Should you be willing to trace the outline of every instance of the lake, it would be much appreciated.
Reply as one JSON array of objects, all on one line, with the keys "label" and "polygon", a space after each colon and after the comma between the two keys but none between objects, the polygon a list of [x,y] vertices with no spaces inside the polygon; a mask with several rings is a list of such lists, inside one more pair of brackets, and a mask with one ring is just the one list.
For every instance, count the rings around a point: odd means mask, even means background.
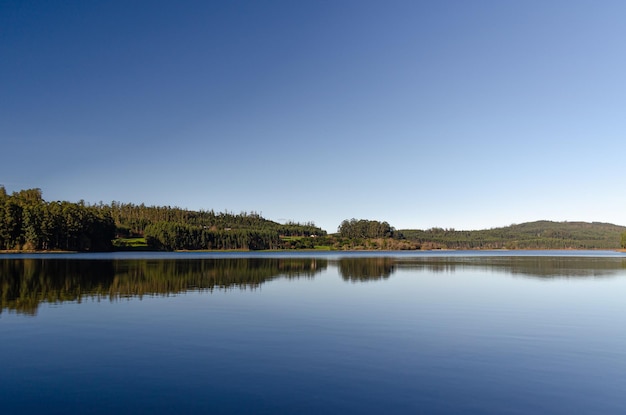
[{"label": "lake", "polygon": [[513,251],[445,252],[286,253],[139,253],[0,255],[0,407],[5,414],[158,414],[162,413],[285,414],[622,414],[626,413],[626,254],[601,251]]}]

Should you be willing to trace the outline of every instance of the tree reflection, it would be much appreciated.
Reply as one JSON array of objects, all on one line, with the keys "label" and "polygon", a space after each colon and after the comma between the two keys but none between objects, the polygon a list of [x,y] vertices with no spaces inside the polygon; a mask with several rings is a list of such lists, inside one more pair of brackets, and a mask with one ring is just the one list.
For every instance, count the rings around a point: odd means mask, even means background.
[{"label": "tree reflection", "polygon": [[[149,295],[168,295],[192,290],[211,291],[218,289],[254,289],[275,278],[311,278],[328,267],[328,259],[295,257],[277,258],[255,258],[235,257],[230,258],[180,259],[106,260],[48,259],[0,259],[0,313],[5,310],[34,315],[42,302],[54,303],[68,301],[79,302],[86,298],[111,299]],[[626,269],[626,258],[530,256],[472,256],[466,257],[407,257],[403,256],[375,257],[344,257],[332,262],[338,269],[339,274],[344,281],[359,282],[387,279],[398,270],[431,273],[453,273],[457,271],[490,272],[542,279],[567,278],[606,277],[618,275]]]},{"label": "tree reflection", "polygon": [[359,282],[382,279],[388,279],[395,269],[395,259],[390,257],[375,257],[371,258],[341,258],[338,263],[339,272],[343,279],[347,281]]},{"label": "tree reflection", "polygon": [[268,281],[279,277],[296,278],[310,278],[327,267],[327,261],[323,259],[305,258],[232,258],[226,259],[182,260],[98,260],[16,259],[0,260],[0,313],[6,309],[32,315],[36,314],[39,304],[45,302],[80,301],[85,298],[101,298],[140,297],[144,295],[164,295],[194,290],[208,290],[234,288],[248,289],[255,288]]},{"label": "tree reflection", "polygon": [[626,269],[626,259],[619,258],[550,256],[515,256],[487,257],[469,256],[467,257],[445,257],[437,258],[429,257],[405,259],[396,263],[397,269],[416,269],[436,273],[452,273],[458,270],[474,270],[481,269],[487,271],[497,271],[532,278],[548,279],[555,278],[573,278],[606,277],[613,276]]}]

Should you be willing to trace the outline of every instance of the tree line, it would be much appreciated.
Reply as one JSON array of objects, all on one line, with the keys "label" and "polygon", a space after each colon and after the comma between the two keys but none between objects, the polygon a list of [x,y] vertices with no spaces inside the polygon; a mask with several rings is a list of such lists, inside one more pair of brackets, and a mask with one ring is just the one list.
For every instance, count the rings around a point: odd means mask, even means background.
[{"label": "tree line", "polygon": [[213,210],[205,211],[192,211],[175,207],[160,207],[119,203],[114,201],[109,208],[117,226],[118,236],[144,236],[150,249],[171,251],[172,250],[261,250],[289,248],[292,242],[282,238],[291,237],[307,238],[325,236],[326,232],[311,222],[302,224],[291,221],[283,224],[268,220],[257,213],[242,212],[238,214],[230,212],[217,213]]},{"label": "tree line", "polygon": [[339,236],[349,238],[401,238],[401,235],[396,232],[395,228],[391,227],[387,222],[382,222],[374,220],[357,219],[351,218],[353,219],[342,221],[338,228]]},{"label": "tree line", "polygon": [[116,202],[89,205],[84,202],[74,203],[63,201],[49,202],[43,201],[41,189],[29,189],[7,194],[6,189],[0,185],[0,250],[59,250],[82,251],[107,251],[113,249],[112,241],[116,238],[145,237],[149,248],[163,250],[253,250],[282,248],[291,242],[283,243],[281,237],[324,237],[327,233],[310,221],[304,224],[289,222],[282,224],[265,219],[260,214],[243,212],[236,214],[231,212],[195,211],[169,206],[150,206]]},{"label": "tree line", "polygon": [[461,231],[453,229],[433,228],[426,230],[401,230],[407,239],[420,245],[421,249],[614,249],[619,248],[621,235],[625,232],[626,228],[616,225],[604,223],[535,221],[503,227],[483,230],[467,231]]},{"label": "tree line", "polygon": [[7,250],[60,250],[83,251],[106,251],[112,248],[112,240],[115,235],[115,224],[113,219],[107,211],[96,207],[84,205],[84,202],[74,203],[57,201],[53,202],[44,202],[40,189],[30,189],[8,194],[3,186],[0,186],[0,249]]},{"label": "tree line", "polygon": [[433,228],[426,230],[397,230],[385,221],[358,219],[346,219],[339,225],[337,234],[329,235],[311,222],[303,223],[289,222],[282,224],[264,218],[256,212],[243,212],[236,214],[231,212],[195,211],[169,206],[150,206],[116,202],[89,205],[82,201],[75,203],[64,201],[44,201],[40,189],[27,189],[10,194],[0,185],[0,250],[42,250],[105,251],[114,249],[112,242],[115,238],[144,237],[150,249],[165,250],[253,250],[276,249],[315,249],[319,248],[347,250],[466,249],[605,249],[626,248],[626,227],[602,223],[536,221],[507,227],[475,231],[458,231],[453,229]]},{"label": "tree line", "polygon": [[174,222],[160,222],[146,226],[144,233],[148,246],[154,249],[170,251],[175,250],[260,250],[275,249],[279,247],[280,241],[278,232],[270,230],[237,229],[214,230],[203,227]]},{"label": "tree line", "polygon": [[114,201],[109,205],[100,205],[102,209],[109,211],[117,226],[117,235],[124,237],[143,236],[147,226],[165,222],[181,224],[209,229],[213,231],[232,229],[253,229],[261,231],[272,231],[285,236],[322,236],[327,233],[312,222],[308,222],[303,224],[291,221],[282,224],[263,218],[258,212],[242,212],[237,214],[232,212],[216,212],[212,210],[202,210],[196,211],[168,206],[148,206],[141,204],[123,203]]}]

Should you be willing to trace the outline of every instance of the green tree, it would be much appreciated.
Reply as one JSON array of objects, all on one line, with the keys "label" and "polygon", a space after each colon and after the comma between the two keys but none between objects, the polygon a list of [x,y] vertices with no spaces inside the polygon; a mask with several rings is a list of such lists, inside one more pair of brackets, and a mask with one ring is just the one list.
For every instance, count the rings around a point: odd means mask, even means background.
[{"label": "green tree", "polygon": [[352,238],[391,238],[395,236],[395,229],[390,226],[387,222],[383,222],[372,220],[357,220],[353,218],[353,219],[343,221],[338,228],[338,231],[341,237]]}]

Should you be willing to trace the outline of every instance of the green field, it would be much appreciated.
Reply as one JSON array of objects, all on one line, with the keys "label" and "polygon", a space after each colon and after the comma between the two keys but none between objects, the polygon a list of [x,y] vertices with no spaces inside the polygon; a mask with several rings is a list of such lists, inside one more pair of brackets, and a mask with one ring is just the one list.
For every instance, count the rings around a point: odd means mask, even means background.
[{"label": "green field", "polygon": [[113,241],[113,245],[115,250],[130,250],[128,251],[136,250],[143,251],[150,250],[144,237],[138,238],[118,238]]}]

